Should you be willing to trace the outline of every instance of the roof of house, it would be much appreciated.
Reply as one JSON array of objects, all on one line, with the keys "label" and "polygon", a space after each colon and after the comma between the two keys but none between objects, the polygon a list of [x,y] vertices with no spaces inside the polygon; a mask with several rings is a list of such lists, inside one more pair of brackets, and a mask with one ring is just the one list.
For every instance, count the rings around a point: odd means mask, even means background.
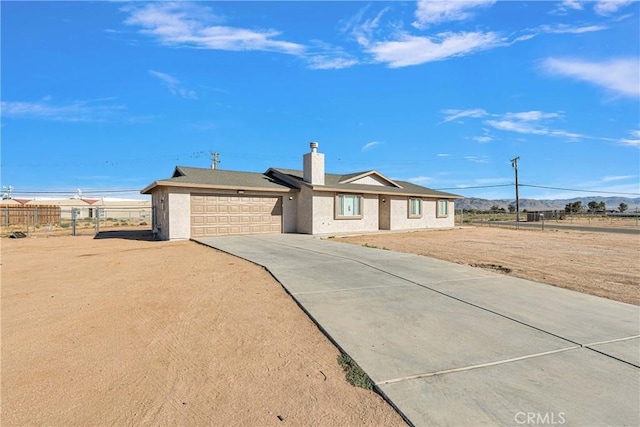
[{"label": "roof of house", "polygon": [[[275,192],[287,192],[294,188],[298,189],[304,185],[309,186],[318,191],[336,191],[343,192],[414,196],[454,198],[462,198],[460,196],[435,190],[408,182],[402,181],[394,181],[375,171],[367,171],[342,175],[325,173],[325,185],[311,185],[303,181],[303,171],[289,169],[271,168],[263,173],[230,171],[177,166],[172,177],[154,182],[141,191],[142,194],[149,194],[153,188],[159,186],[182,187],[193,187],[207,189],[251,190]],[[390,184],[386,185],[356,184],[352,183],[353,179],[374,175]]]},{"label": "roof of house", "polygon": [[[367,171],[343,175],[325,173],[325,185],[313,185],[313,190],[328,191],[359,192],[364,193],[410,195],[430,197],[462,198],[462,196],[435,190],[405,181],[391,180],[380,174],[375,171]],[[370,174],[375,174],[387,181],[398,186],[388,186],[363,184],[343,183],[349,181],[356,177],[369,175]],[[267,173],[271,171],[285,175],[297,181],[302,185],[307,184],[303,182],[303,172],[299,170],[272,168]]]},{"label": "roof of house", "polygon": [[192,187],[208,188],[256,190],[285,192],[290,190],[291,186],[277,180],[262,173],[230,171],[215,169],[198,168],[177,166],[172,177],[154,182],[141,191],[142,194],[149,194],[152,189],[157,186]]}]

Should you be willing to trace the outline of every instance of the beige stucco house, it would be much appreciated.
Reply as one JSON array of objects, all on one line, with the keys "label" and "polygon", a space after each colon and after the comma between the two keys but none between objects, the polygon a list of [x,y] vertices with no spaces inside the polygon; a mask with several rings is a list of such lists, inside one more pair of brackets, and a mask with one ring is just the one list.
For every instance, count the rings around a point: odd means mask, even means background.
[{"label": "beige stucco house", "polygon": [[322,234],[429,228],[449,228],[454,226],[454,200],[461,196],[434,190],[404,181],[394,181],[374,170],[344,175],[325,173],[324,155],[317,151],[318,143],[311,142],[311,151],[303,156],[303,171],[272,168],[263,173],[240,172],[177,166],[171,178],[154,182],[141,191],[142,194],[151,194],[154,213],[153,225],[160,238],[170,240],[238,234],[290,233]]}]

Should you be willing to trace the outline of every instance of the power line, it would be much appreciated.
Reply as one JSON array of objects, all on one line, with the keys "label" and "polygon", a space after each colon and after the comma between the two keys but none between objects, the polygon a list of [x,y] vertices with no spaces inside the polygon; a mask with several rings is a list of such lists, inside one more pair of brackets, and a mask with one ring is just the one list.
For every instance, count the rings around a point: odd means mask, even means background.
[{"label": "power line", "polygon": [[547,186],[534,185],[524,184],[519,185],[525,187],[530,187],[548,189],[567,191],[583,192],[592,193],[617,194],[620,195],[629,195],[640,196],[640,193],[622,192],[617,192],[597,190],[592,190],[572,189],[555,187]]},{"label": "power line", "polygon": [[495,185],[475,186],[453,187],[443,188],[433,189],[438,191],[447,190],[463,190],[468,189],[485,188],[489,188],[502,187],[511,186],[514,184],[498,184],[500,185]]},{"label": "power line", "polygon": [[[38,191],[18,190],[14,189],[12,193],[27,194],[73,194],[77,193],[77,190],[69,190],[53,191],[55,190],[47,191]],[[110,193],[122,193],[139,192],[141,189],[127,189],[107,190],[103,190],[98,189],[94,190],[82,190],[83,194]]]}]

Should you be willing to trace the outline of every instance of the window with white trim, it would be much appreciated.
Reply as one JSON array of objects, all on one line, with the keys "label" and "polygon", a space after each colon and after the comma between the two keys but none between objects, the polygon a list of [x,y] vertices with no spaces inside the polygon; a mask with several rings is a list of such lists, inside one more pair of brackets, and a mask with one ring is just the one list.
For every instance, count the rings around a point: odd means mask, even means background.
[{"label": "window with white trim", "polygon": [[447,200],[438,200],[437,205],[437,217],[448,217],[449,213],[449,201]]},{"label": "window with white trim", "polygon": [[362,195],[346,194],[337,194],[336,197],[336,218],[341,218],[356,219],[362,217]]},{"label": "window with white trim", "polygon": [[411,218],[418,218],[422,217],[422,199],[418,198],[409,198],[408,201],[408,217]]}]

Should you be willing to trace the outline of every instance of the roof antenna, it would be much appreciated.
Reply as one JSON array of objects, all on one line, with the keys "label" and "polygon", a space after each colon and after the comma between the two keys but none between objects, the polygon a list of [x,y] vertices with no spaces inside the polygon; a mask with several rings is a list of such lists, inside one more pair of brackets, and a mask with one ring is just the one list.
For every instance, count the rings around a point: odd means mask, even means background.
[{"label": "roof antenna", "polygon": [[217,152],[210,152],[211,156],[212,156],[211,161],[212,161],[211,165],[211,169],[216,170],[218,169],[219,159],[219,153]]}]

